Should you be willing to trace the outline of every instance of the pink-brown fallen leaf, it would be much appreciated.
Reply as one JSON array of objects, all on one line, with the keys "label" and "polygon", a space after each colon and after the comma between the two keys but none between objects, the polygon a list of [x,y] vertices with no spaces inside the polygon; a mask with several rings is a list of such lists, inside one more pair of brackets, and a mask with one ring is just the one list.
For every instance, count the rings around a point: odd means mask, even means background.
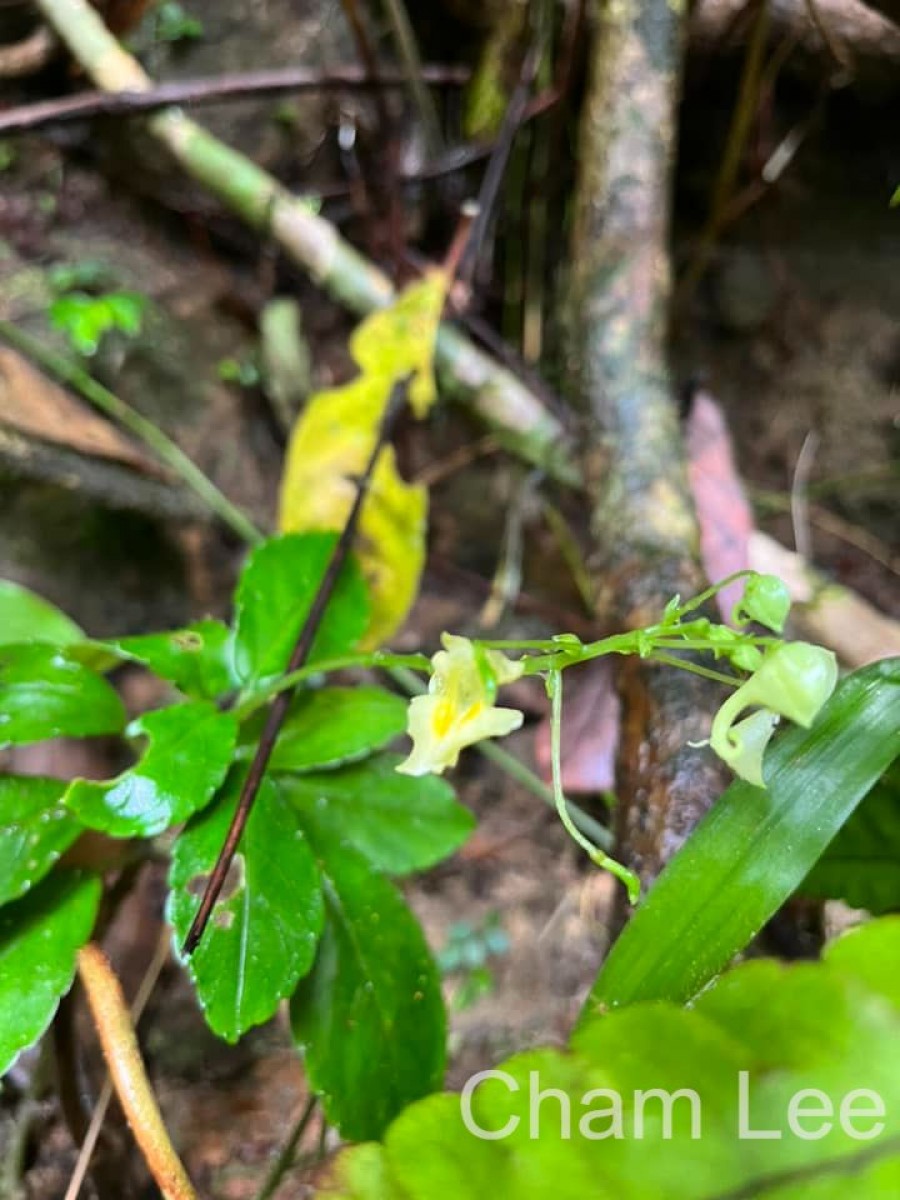
[{"label": "pink-brown fallen leaf", "polygon": [[25,359],[11,349],[0,348],[0,423],[37,439],[61,445],[87,456],[110,459],[137,469],[145,474],[162,477],[163,473],[155,463],[143,454],[109,422],[97,416],[77,401],[66,391],[28,363]]},{"label": "pink-brown fallen leaf", "polygon": [[[615,687],[613,666],[610,660],[597,659],[566,673],[561,744],[562,790],[573,795],[602,792],[613,789],[615,778],[615,762],[619,733],[620,703]],[[551,778],[550,723],[545,719],[538,725],[535,736],[535,756],[539,772],[548,784]]]},{"label": "pink-brown fallen leaf", "polygon": [[[724,416],[719,406],[709,393],[700,390],[695,395],[685,431],[689,481],[695,502],[701,538],[701,556],[705,574],[709,580],[716,581],[749,566],[749,545],[754,526],[752,512],[735,465],[731,442]],[[742,583],[738,581],[717,594],[718,606],[724,619],[728,619],[733,606],[742,593]]]},{"label": "pink-brown fallen leaf", "polygon": [[[753,525],[752,513],[735,465],[729,433],[720,407],[707,392],[697,392],[685,430],[690,485],[694,496],[701,536],[701,552],[705,575],[712,581],[749,567],[749,548]],[[564,791],[571,795],[592,794],[614,789],[620,713],[612,663],[597,660],[567,675],[562,740],[562,779]],[[538,725],[535,735],[535,755],[540,773],[546,781],[550,780],[550,726],[547,718]],[[722,617],[727,619],[743,588],[739,581],[720,592],[717,600]]]}]

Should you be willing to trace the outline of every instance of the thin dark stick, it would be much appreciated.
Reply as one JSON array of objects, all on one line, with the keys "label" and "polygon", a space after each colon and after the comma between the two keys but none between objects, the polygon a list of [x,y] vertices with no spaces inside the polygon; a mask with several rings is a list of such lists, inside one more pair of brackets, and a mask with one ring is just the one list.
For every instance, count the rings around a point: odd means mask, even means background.
[{"label": "thin dark stick", "polygon": [[[375,90],[374,98],[381,149],[374,159],[372,179],[364,179],[368,192],[378,199],[387,226],[389,255],[398,264],[402,256],[403,238],[403,225],[399,193],[396,182],[399,167],[400,149],[395,127],[387,100],[382,90]],[[368,78],[378,81],[383,77],[376,45],[372,38],[358,0],[341,0],[344,11]],[[373,245],[377,245],[377,228],[373,221],[370,238]]]},{"label": "thin dark stick", "polygon": [[472,224],[467,244],[461,255],[456,276],[460,282],[472,285],[479,262],[484,240],[494,214],[495,205],[514,140],[527,115],[529,93],[535,79],[540,61],[539,47],[534,44],[525,56],[518,81],[497,134],[477,199],[478,214]]},{"label": "thin dark stick", "polygon": [[[204,105],[233,100],[294,92],[398,88],[407,87],[407,75],[404,71],[382,70],[375,79],[367,68],[354,64],[322,70],[298,67],[263,70],[164,83],[144,91],[124,91],[113,93],[90,91],[75,95],[12,108],[0,113],[0,133],[9,134],[91,117],[141,114],[174,105]],[[453,66],[425,65],[421,71],[425,83],[455,87],[464,84],[471,75],[467,69]]]},{"label": "thin dark stick", "polygon": [[[188,956],[196,949],[220,894],[263,779],[264,774],[291,701],[293,688],[280,692],[272,703],[249,770],[244,782],[233,819],[206,887],[198,910],[184,942],[183,953]],[[358,489],[354,501],[285,670],[285,674],[291,674],[305,664],[315,636],[351,547],[361,509],[369,488],[376,463],[405,402],[408,380],[403,380],[394,386],[368,463],[358,482]]]}]

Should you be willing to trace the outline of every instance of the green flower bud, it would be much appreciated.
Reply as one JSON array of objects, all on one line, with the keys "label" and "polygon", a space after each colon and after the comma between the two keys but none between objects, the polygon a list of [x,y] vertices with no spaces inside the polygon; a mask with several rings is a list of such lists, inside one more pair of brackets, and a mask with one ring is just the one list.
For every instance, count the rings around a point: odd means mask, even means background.
[{"label": "green flower bud", "polygon": [[752,620],[778,633],[782,632],[791,604],[787,587],[777,576],[765,574],[753,574],[747,580],[742,598],[734,607],[732,614],[733,624],[740,625]]}]

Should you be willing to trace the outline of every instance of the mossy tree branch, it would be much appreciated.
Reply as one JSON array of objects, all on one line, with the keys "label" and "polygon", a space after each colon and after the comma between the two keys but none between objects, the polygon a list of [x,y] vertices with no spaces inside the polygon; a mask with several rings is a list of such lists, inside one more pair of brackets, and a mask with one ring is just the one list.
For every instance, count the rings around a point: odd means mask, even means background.
[{"label": "mossy tree branch", "polygon": [[[594,552],[590,563],[599,609],[616,623],[635,628],[655,620],[672,594],[691,595],[703,589],[698,530],[689,489],[676,405],[667,366],[666,339],[670,292],[669,201],[685,18],[672,0],[608,0],[597,5],[589,86],[583,115],[569,294],[571,382],[586,415],[585,476],[593,510]],[[618,829],[619,853],[649,884],[723,786],[724,778],[710,756],[700,756],[686,744],[704,738],[720,697],[714,683],[631,660],[622,671],[623,735],[620,751]]]}]

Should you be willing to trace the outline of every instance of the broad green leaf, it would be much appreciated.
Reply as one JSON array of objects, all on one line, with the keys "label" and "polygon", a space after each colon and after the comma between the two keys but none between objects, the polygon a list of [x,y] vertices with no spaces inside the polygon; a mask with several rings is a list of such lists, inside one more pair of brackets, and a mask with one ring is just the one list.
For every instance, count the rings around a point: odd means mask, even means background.
[{"label": "broad green leaf", "polygon": [[211,702],[199,701],[172,706],[146,714],[129,725],[128,736],[149,738],[148,747],[136,765],[111,781],[74,780],[65,795],[65,804],[84,824],[117,837],[150,837],[184,821],[208,804],[229,770],[236,742],[237,722],[235,715],[220,711]]},{"label": "broad green leaf", "polygon": [[102,678],[86,667],[65,657],[62,651],[52,646],[40,644],[21,644],[0,647],[0,745],[32,742],[59,736],[84,736],[118,732],[125,723],[125,711],[115,690]]},{"label": "broad green leaf", "polygon": [[869,991],[882,995],[896,1007],[900,1008],[900,973],[897,968],[900,958],[900,917],[894,916],[864,924],[851,929],[825,948],[824,956],[829,965],[840,973],[852,976],[863,983]]},{"label": "broad green leaf", "polygon": [[840,899],[854,907],[866,909],[876,915],[900,910],[900,765],[896,762],[866,797],[839,832],[800,887],[802,894],[825,899]]},{"label": "broad green leaf", "polygon": [[[248,1029],[269,1019],[311,967],[323,922],[323,903],[316,863],[296,816],[270,780],[264,778],[228,879],[200,944],[186,963],[210,1028],[229,1042],[237,1041]],[[176,842],[172,857],[168,914],[179,946],[183,943],[233,816],[242,778],[235,773],[217,803],[193,819]]]},{"label": "broad green leaf", "polygon": [[[268,540],[252,551],[243,570],[236,592],[235,636],[235,664],[238,677],[246,684],[260,684],[278,677],[284,671],[338,540],[332,533],[287,534]],[[355,646],[367,624],[368,602],[364,585],[354,564],[349,561],[342,571],[318,630],[308,662],[313,662],[343,655]]]},{"label": "broad green leaf", "polygon": [[[361,373],[346,385],[318,393],[308,401],[292,433],[282,482],[279,525],[283,530],[341,530],[356,496],[355,478],[362,474],[372,453],[393,385],[412,373],[408,399],[416,416],[423,417],[433,403],[436,395],[433,374],[434,346],[447,284],[446,274],[435,270],[403,291],[391,305],[368,316],[354,332],[349,346]],[[386,446],[380,455],[360,517],[356,550],[371,599],[371,617],[363,643],[371,648],[387,641],[403,621],[416,596],[424,561],[428,495],[424,487],[406,483],[398,472],[393,448]]]},{"label": "broad green leaf", "polygon": [[82,631],[60,610],[27,588],[6,580],[0,580],[0,645],[37,641],[59,646],[80,640],[83,636]]},{"label": "broad green leaf", "polygon": [[236,685],[231,665],[232,651],[232,633],[222,622],[209,619],[199,621],[179,630],[95,642],[90,645],[108,650],[123,658],[142,664],[159,677],[173,684],[188,696],[199,699],[214,699],[233,689]]},{"label": "broad green leaf", "polygon": [[445,1058],[445,1018],[438,974],[418,923],[394,887],[327,827],[309,822],[308,828],[321,871],[326,908],[325,927],[312,975],[302,981],[291,1002],[291,1020],[295,1038],[305,1055],[305,1069],[312,1088],[321,1094],[325,1114],[346,1138],[361,1140],[379,1136],[403,1107],[441,1085]]},{"label": "broad green leaf", "polygon": [[[567,1050],[545,1049],[517,1055],[474,1084],[465,1116],[460,1096],[432,1096],[406,1109],[388,1130],[382,1147],[364,1146],[340,1154],[317,1194],[335,1200],[488,1200],[495,1196],[510,1200],[723,1200],[757,1196],[878,1199],[896,1193],[884,1186],[897,1180],[900,1161],[900,1012],[896,997],[871,988],[863,963],[898,955],[900,923],[878,923],[862,953],[841,954],[840,944],[824,963],[788,966],[759,959],[736,968],[685,1010],[667,1002],[641,1003],[584,1019]],[[861,1089],[868,1089],[885,1113],[864,1116]],[[818,1105],[832,1108],[831,1118],[810,1113]]]},{"label": "broad green leaf", "polygon": [[37,1041],[49,1024],[63,995],[69,990],[74,976],[77,950],[90,938],[99,905],[101,886],[97,878],[73,872],[59,872],[52,874],[18,900],[0,909],[0,1076],[7,1071],[20,1052]]},{"label": "broad green leaf", "polygon": [[61,800],[67,786],[65,781],[38,777],[0,776],[0,905],[16,899],[46,875],[53,865],[83,831],[83,827],[62,805]]},{"label": "broad green leaf", "polygon": [[739,952],[798,887],[843,824],[900,750],[900,658],[876,662],[842,680],[810,731],[794,727],[776,741],[766,757],[767,790],[739,781],[727,789],[656,882],[613,948],[593,988],[586,1011],[648,999],[686,1000],[695,994]]},{"label": "broad green leaf", "polygon": [[306,822],[311,819],[357,849],[374,866],[394,876],[428,868],[458,849],[475,826],[471,813],[456,802],[451,785],[435,775],[416,778],[398,774],[395,769],[402,756],[383,753],[359,764],[328,772],[279,777],[279,785]]},{"label": "broad green leaf", "polygon": [[[302,692],[295,697],[278,738],[270,763],[272,771],[298,771],[337,766],[365,757],[405,731],[407,704],[403,699],[383,689],[361,686],[354,688],[330,687]],[[259,714],[242,728],[240,757],[252,757],[265,718],[265,714]]]}]

